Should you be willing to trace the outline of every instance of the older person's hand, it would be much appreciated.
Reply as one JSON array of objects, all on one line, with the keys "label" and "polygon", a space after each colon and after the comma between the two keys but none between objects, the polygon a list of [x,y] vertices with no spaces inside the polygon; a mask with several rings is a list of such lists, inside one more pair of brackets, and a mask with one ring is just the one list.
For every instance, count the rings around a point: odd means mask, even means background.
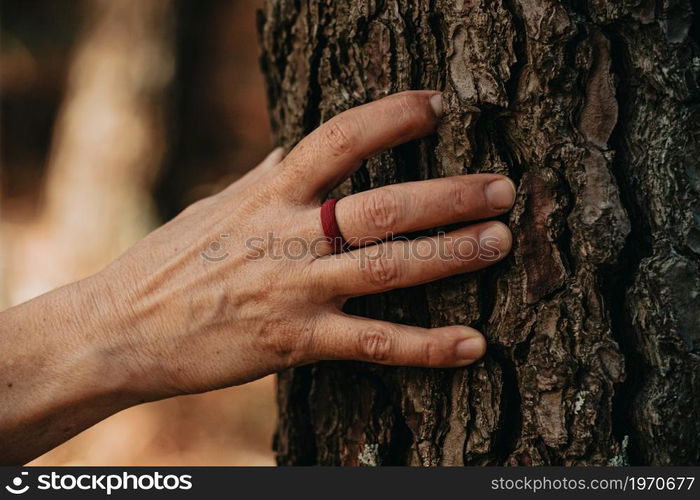
[{"label": "older person's hand", "polygon": [[[283,160],[278,149],[253,171],[220,193],[200,201],[145,238],[101,273],[3,313],[3,330],[1,334],[0,387],[13,404],[0,409],[0,448],[6,448],[10,435],[35,430],[36,426],[65,428],[67,420],[79,422],[53,437],[42,440],[38,453],[113,412],[139,402],[238,384],[290,367],[322,360],[360,360],[385,364],[436,367],[463,366],[481,357],[487,348],[483,335],[464,324],[428,329],[350,316],[340,310],[347,298],[415,285],[459,273],[474,271],[496,262],[510,250],[511,236],[506,226],[496,221],[482,222],[430,238],[406,239],[395,236],[433,227],[497,216],[511,208],[516,193],[512,182],[499,174],[468,175],[387,186],[342,198],[335,207],[335,220],[347,247],[336,254],[321,221],[320,208],[329,191],[349,176],[368,156],[434,132],[442,111],[439,93],[411,90],[339,114],[302,140]],[[36,317],[37,309],[50,319],[53,338],[50,342]],[[41,335],[41,352],[35,352],[30,339]],[[31,404],[29,394],[39,394]],[[19,366],[32,361],[33,368]]]}]

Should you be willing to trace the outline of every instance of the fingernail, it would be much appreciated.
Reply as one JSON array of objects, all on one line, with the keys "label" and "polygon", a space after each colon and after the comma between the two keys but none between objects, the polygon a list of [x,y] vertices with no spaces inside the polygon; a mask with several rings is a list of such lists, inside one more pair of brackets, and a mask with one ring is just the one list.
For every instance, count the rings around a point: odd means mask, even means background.
[{"label": "fingernail", "polygon": [[455,352],[457,359],[464,360],[472,360],[480,358],[485,353],[485,342],[482,336],[476,336],[465,339],[459,342],[456,346]]},{"label": "fingernail", "polygon": [[429,101],[432,108],[435,114],[438,118],[442,117],[443,113],[442,94],[438,93],[430,97]]},{"label": "fingernail", "polygon": [[492,209],[497,210],[502,210],[509,209],[514,203],[516,194],[515,187],[512,181],[504,179],[499,179],[486,184],[485,193],[487,201]]},{"label": "fingernail", "polygon": [[[511,233],[507,226],[500,222],[496,222],[489,225],[482,230],[479,235],[480,245],[483,249],[493,251],[497,250],[501,252],[509,252],[511,245]],[[497,260],[503,255],[499,254],[493,257]]]}]

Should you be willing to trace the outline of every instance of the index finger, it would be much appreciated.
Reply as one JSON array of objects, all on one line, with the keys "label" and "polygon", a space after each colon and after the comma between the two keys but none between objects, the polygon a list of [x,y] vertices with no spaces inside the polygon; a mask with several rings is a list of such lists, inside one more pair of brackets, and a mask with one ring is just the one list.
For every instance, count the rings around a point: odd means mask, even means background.
[{"label": "index finger", "polygon": [[364,159],[413,139],[419,138],[434,132],[442,112],[441,95],[434,91],[406,91],[357,107],[341,113],[319,127],[297,144],[284,160],[280,175],[283,184],[289,187],[289,194],[299,201],[322,200],[327,193],[355,171]]}]

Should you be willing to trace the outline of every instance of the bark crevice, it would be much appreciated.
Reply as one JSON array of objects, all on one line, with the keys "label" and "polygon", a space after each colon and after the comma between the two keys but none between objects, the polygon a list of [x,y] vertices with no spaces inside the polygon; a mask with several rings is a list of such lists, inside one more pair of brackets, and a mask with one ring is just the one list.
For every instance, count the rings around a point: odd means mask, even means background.
[{"label": "bark crevice", "polygon": [[628,215],[630,222],[630,231],[616,263],[602,270],[602,279],[601,292],[605,299],[611,323],[611,331],[620,348],[625,360],[626,379],[617,387],[612,407],[613,429],[618,443],[629,442],[625,455],[625,461],[631,465],[643,465],[644,461],[639,452],[639,440],[643,439],[629,424],[632,418],[630,411],[636,397],[644,383],[644,361],[635,349],[633,327],[624,303],[620,298],[625,297],[643,260],[652,254],[649,224],[645,222],[634,198],[634,190],[624,172],[625,154],[625,141],[628,133],[625,129],[630,105],[626,97],[630,90],[629,69],[624,63],[627,49],[624,40],[617,36],[614,24],[602,28],[611,43],[611,58],[612,70],[617,78],[617,92],[619,107],[619,118],[609,140],[612,149],[616,152],[611,169],[620,190],[620,200]]}]

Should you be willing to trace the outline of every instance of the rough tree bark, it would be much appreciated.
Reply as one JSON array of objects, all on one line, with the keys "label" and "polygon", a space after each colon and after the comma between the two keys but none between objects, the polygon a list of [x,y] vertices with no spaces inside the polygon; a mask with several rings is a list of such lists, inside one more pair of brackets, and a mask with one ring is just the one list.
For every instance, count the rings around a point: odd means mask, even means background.
[{"label": "rough tree bark", "polygon": [[355,301],[347,307],[355,313],[411,324],[434,326],[463,323],[482,329],[490,342],[486,359],[466,369],[434,370],[383,367],[357,363],[321,363],[283,373],[279,378],[280,421],[275,445],[280,464],[415,465],[564,464],[687,464],[700,462],[700,168],[700,57],[697,19],[688,0],[376,0],[363,2],[311,0],[269,0],[259,18],[263,69],[267,78],[272,121],[278,143],[289,146],[326,119],[350,107],[405,89],[443,89],[447,115],[436,136],[406,145],[372,159],[333,194],[340,196],[390,183],[475,172],[497,172],[510,175],[518,184],[517,204],[507,219],[514,233],[514,249],[508,260],[484,272]]}]

